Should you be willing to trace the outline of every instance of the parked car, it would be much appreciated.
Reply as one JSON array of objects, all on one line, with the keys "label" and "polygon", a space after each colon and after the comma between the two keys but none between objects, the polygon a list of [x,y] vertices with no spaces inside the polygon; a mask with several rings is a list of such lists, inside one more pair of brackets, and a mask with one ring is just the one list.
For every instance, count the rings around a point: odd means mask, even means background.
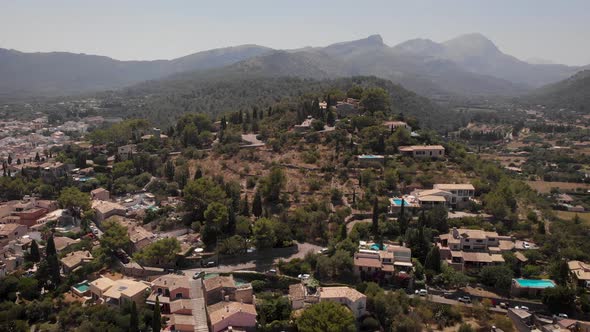
[{"label": "parked car", "polygon": [[568,318],[568,315],[564,313],[560,313],[556,316],[559,318],[566,319]]},{"label": "parked car", "polygon": [[531,310],[526,306],[515,306],[515,309],[518,309],[527,311]]},{"label": "parked car", "polygon": [[318,254],[324,255],[322,254],[327,254],[329,250],[328,248],[323,248],[319,250],[318,249]]},{"label": "parked car", "polygon": [[416,294],[420,296],[424,296],[428,295],[428,291],[425,289],[419,289],[421,290],[416,290],[415,293]]},{"label": "parked car", "polygon": [[300,274],[299,273],[298,278],[302,280],[306,280],[310,278],[310,275],[308,274]]},{"label": "parked car", "polygon": [[269,275],[277,275],[277,270],[275,269],[269,269],[270,270],[266,271],[266,274]]},{"label": "parked car", "polygon": [[457,299],[458,301],[466,304],[470,304],[472,302],[470,297],[468,296],[462,296]]},{"label": "parked car", "polygon": [[192,278],[195,279],[195,280],[203,277],[205,273],[203,272],[205,271],[198,271],[197,273],[196,271]]},{"label": "parked car", "polygon": [[115,254],[119,260],[125,264],[129,263],[130,261],[129,257],[125,251],[121,249],[118,249],[115,253]]},{"label": "parked car", "polygon": [[508,304],[504,302],[500,302],[499,305],[500,308],[504,309],[508,309]]},{"label": "parked car", "polygon": [[210,261],[208,262],[204,265],[208,268],[214,267],[216,266],[216,262],[214,261]]}]

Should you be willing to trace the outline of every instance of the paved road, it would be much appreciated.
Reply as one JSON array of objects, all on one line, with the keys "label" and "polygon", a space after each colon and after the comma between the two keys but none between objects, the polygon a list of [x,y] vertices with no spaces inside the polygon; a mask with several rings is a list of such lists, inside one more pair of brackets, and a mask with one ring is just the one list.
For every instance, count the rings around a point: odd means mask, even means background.
[{"label": "paved road", "polygon": [[309,243],[297,243],[297,248],[284,248],[268,250],[263,252],[259,252],[243,256],[230,258],[221,258],[220,265],[215,267],[205,268],[198,267],[182,270],[188,275],[192,275],[198,271],[204,271],[212,273],[240,271],[247,270],[262,272],[264,272],[276,265],[280,259],[287,261],[289,261],[295,258],[304,258],[305,254],[310,251],[314,252],[318,252],[322,247]]}]

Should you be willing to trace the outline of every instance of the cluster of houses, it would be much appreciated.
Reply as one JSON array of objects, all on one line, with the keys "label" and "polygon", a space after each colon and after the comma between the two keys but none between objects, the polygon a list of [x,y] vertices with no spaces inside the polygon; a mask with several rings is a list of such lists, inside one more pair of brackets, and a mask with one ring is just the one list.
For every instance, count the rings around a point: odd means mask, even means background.
[{"label": "cluster of houses", "polygon": [[509,308],[507,314],[507,315],[512,321],[516,331],[523,332],[535,331],[536,332],[570,332],[574,331],[579,332],[590,332],[590,322],[567,318],[568,317],[549,316],[534,312],[521,308]]},{"label": "cluster of houses", "polygon": [[51,148],[73,143],[73,139],[69,136],[71,133],[82,134],[86,133],[89,128],[98,126],[109,120],[99,116],[94,116],[83,118],[78,121],[67,121],[60,125],[54,126],[50,125],[47,116],[42,116],[31,121],[7,120],[0,120],[0,159],[5,160],[10,156],[14,162],[11,166],[13,173],[17,170],[16,160],[27,161],[31,161],[38,155],[45,156]]}]

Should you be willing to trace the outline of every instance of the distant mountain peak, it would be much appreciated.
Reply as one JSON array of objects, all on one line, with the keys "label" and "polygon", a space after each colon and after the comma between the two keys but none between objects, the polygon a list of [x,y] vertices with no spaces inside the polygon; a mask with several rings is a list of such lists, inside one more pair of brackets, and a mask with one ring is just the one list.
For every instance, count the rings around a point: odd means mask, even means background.
[{"label": "distant mountain peak", "polygon": [[382,37],[378,34],[374,34],[362,39],[337,43],[327,46],[326,48],[351,48],[372,47],[381,47],[385,46]]},{"label": "distant mountain peak", "polygon": [[383,44],[384,44],[382,36],[379,34],[374,34],[369,36],[365,39],[369,42],[382,45]]},{"label": "distant mountain peak", "polygon": [[424,55],[432,56],[440,53],[444,51],[444,46],[429,39],[417,38],[400,43],[392,48],[392,49],[399,52],[411,54]]},{"label": "distant mountain peak", "polygon": [[464,34],[443,43],[446,47],[454,49],[461,52],[468,53],[471,55],[481,55],[495,53],[501,53],[495,44],[487,37],[480,33],[472,33],[468,34]]}]

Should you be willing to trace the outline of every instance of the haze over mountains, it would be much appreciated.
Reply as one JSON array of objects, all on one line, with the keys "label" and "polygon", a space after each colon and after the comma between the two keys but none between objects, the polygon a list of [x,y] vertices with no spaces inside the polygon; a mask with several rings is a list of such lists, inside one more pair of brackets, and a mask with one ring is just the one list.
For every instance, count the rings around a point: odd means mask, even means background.
[{"label": "haze over mountains", "polygon": [[419,93],[430,97],[444,95],[516,95],[528,92],[533,89],[565,79],[585,68],[555,64],[532,64],[503,53],[487,38],[479,34],[467,34],[439,44],[425,38],[410,40],[392,47],[385,44],[378,34],[364,39],[334,44],[324,47],[305,48],[293,50],[274,50],[263,46],[247,45],[210,50],[171,60],[139,61],[121,61],[102,56],[58,52],[48,53],[26,53],[0,48],[0,97],[26,97],[67,95],[125,87],[148,80],[209,79],[223,79],[235,77],[268,77],[291,76],[322,79],[362,75],[372,75],[391,80]]}]

